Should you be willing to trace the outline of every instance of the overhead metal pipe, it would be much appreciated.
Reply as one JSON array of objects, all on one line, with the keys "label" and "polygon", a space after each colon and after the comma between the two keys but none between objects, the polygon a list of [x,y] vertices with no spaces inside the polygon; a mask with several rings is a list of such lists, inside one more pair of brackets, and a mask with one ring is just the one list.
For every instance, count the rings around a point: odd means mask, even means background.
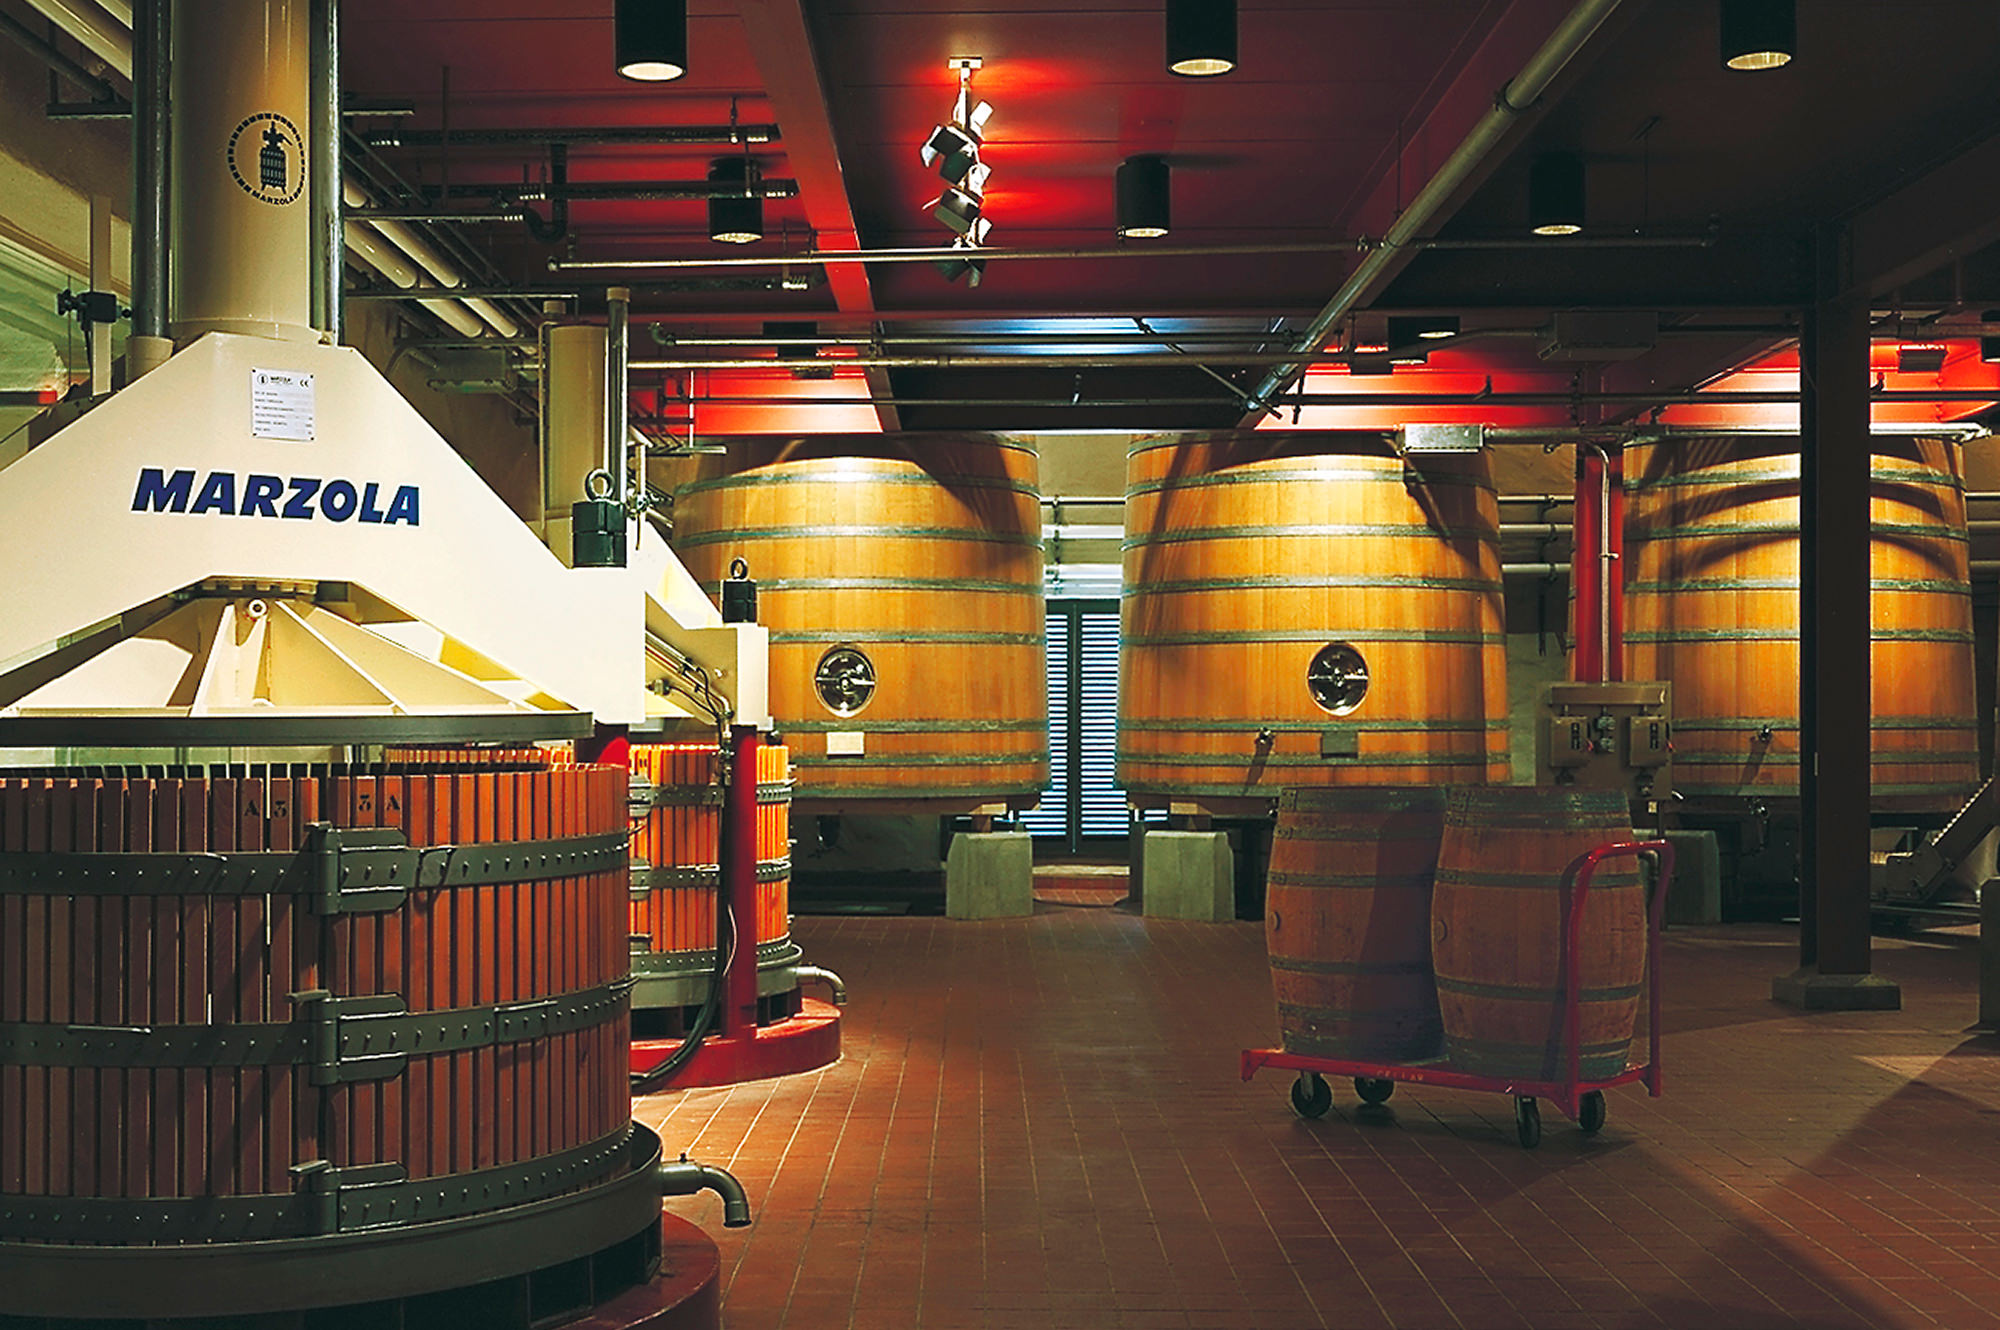
[{"label": "overhead metal pipe", "polygon": [[[1429,406],[1562,407],[1580,401],[1629,405],[1785,405],[1799,402],[1797,393],[1706,393],[1667,391],[1656,393],[1504,393],[1444,394],[1438,393],[1288,394],[1275,405],[1281,409],[1296,406]],[[979,398],[954,396],[934,398],[871,398],[871,403],[914,406],[1073,408],[1216,407],[1228,404],[1224,397],[1153,397],[1105,399],[987,397]],[[860,399],[795,396],[719,395],[695,397],[697,404],[854,406]],[[2000,401],[2000,389],[1986,392],[1880,392],[1869,400],[1880,403],[1930,403],[1944,401]],[[1965,433],[1977,437],[1987,431],[1943,424],[1909,430],[1881,430],[1877,433]],[[1718,427],[1686,427],[1683,432],[1700,435],[1746,432]],[[790,368],[784,361],[760,360],[754,366],[768,370]],[[632,369],[645,369],[653,363],[634,361]],[[835,366],[856,362],[828,361],[821,364]],[[1055,358],[1042,358],[1044,363],[1056,368]],[[704,369],[723,362],[706,362]]]},{"label": "overhead metal pipe", "polygon": [[[507,287],[429,286],[395,290],[375,289],[350,290],[346,295],[348,301],[401,300],[462,300],[470,305],[499,299],[566,300],[578,298],[581,293],[576,286],[558,289]],[[509,325],[500,335],[510,340],[518,337],[518,325],[496,310],[494,315]],[[771,362],[759,362],[767,367]]]},{"label": "overhead metal pipe", "polygon": [[574,127],[559,126],[436,130],[381,130],[362,135],[363,142],[378,148],[535,146],[548,144],[593,145],[761,144],[779,142],[780,130],[776,124],[746,125]]},{"label": "overhead metal pipe", "polygon": [[[1692,248],[1712,246],[1718,237],[1710,232],[1699,236],[1599,236],[1529,240],[1497,238],[1406,240],[1393,243],[1389,237],[1357,237],[1311,242],[1273,242],[1203,245],[1144,245],[1077,247],[979,247],[978,258],[984,260],[1089,260],[1238,257],[1328,254],[1354,251],[1378,252],[1388,248],[1530,250]],[[964,251],[938,247],[909,247],[866,250],[810,250],[776,254],[617,259],[556,259],[549,262],[551,272],[615,271],[638,272],[687,268],[852,263],[923,263],[963,257]]]},{"label": "overhead metal pipe", "polygon": [[117,95],[111,85],[82,67],[67,54],[6,12],[0,10],[0,32],[39,58],[44,64],[88,94],[96,101],[109,104],[117,101]]},{"label": "overhead metal pipe", "polygon": [[696,201],[719,197],[792,198],[799,193],[796,179],[761,178],[747,188],[742,182],[686,181],[583,181],[554,180],[524,184],[502,182],[457,184],[438,192],[445,198],[486,197],[523,202],[559,200],[578,201]]},{"label": "overhead metal pipe", "polygon": [[1261,380],[1250,395],[1254,405],[1268,405],[1306,371],[1312,354],[1322,347],[1347,314],[1357,306],[1398,255],[1430,225],[1447,202],[1498,145],[1514,122],[1536,101],[1618,5],[1619,0],[1580,0],[1520,72],[1497,92],[1492,105],[1387,231],[1382,244],[1367,255],[1297,341],[1299,360],[1275,368]]},{"label": "overhead metal pipe", "polygon": [[140,0],[134,36],[134,204],[132,216],[132,336],[127,348],[127,379],[128,383],[163,363],[171,355],[168,258],[170,153],[171,149],[169,91],[172,11],[171,0]]},{"label": "overhead metal pipe", "polygon": [[308,200],[312,218],[314,277],[312,293],[314,322],[331,344],[339,345],[343,335],[342,300],[346,246],[343,207],[341,140],[340,0],[311,0],[309,23],[311,30],[310,58],[312,142]]},{"label": "overhead metal pipe", "polygon": [[122,18],[94,0],[28,0],[31,6],[48,18],[111,68],[130,80],[134,71],[130,8]]},{"label": "overhead metal pipe", "polygon": [[606,376],[606,425],[602,466],[611,476],[611,491],[608,497],[621,504],[625,501],[626,461],[630,391],[628,321],[630,291],[623,287],[612,287],[607,292],[606,348],[608,370]]}]

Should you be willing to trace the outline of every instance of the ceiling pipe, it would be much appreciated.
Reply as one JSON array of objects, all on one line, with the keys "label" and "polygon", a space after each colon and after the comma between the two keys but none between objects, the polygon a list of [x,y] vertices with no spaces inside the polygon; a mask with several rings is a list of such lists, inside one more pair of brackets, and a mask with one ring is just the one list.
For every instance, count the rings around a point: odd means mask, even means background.
[{"label": "ceiling pipe", "polygon": [[170,224],[168,189],[171,143],[168,98],[170,72],[171,0],[150,0],[142,11],[144,30],[136,32],[134,94],[134,169],[135,203],[132,219],[132,336],[144,339],[135,352],[128,345],[128,382],[170,356],[168,294],[169,277],[167,240]]},{"label": "ceiling pipe", "polygon": [[[314,322],[332,345],[340,345],[344,332],[343,307],[345,232],[341,179],[340,50],[340,0],[310,0],[310,105],[312,140],[308,202],[311,214],[313,273],[312,298]],[[151,0],[155,5],[168,0]]]},{"label": "ceiling pipe", "polygon": [[1520,72],[1497,92],[1492,105],[1392,225],[1380,246],[1369,252],[1297,342],[1299,360],[1276,367],[1250,393],[1253,409],[1267,406],[1305,372],[1313,352],[1318,351],[1396,259],[1442,211],[1449,200],[1500,143],[1517,119],[1531,107],[1619,4],[1619,0],[1580,0]]},{"label": "ceiling pipe", "polygon": [[[1314,242],[1274,242],[1204,245],[1154,245],[1082,247],[979,247],[980,260],[1084,260],[1309,255],[1355,251],[1380,252],[1386,249],[1477,249],[1518,250],[1706,248],[1718,242],[1714,232],[1696,236],[1582,236],[1556,239],[1494,238],[1393,240],[1388,237],[1354,237]],[[622,259],[550,260],[550,271],[569,273],[598,271],[637,272],[710,267],[854,263],[874,264],[936,262],[962,256],[963,251],[936,247],[909,247],[866,250],[810,250],[779,254]]]},{"label": "ceiling pipe", "polygon": [[[426,280],[426,275],[407,256],[378,233],[358,222],[349,220],[345,223],[343,232],[347,251],[398,288],[419,288]],[[490,331],[462,305],[451,299],[408,296],[466,338],[477,341],[480,334]],[[346,298],[353,299],[362,293],[348,292]]]},{"label": "ceiling pipe", "polygon": [[[442,289],[458,287],[464,280],[459,271],[426,239],[408,224],[392,221],[365,222],[414,262]],[[503,298],[514,293],[505,291],[483,292],[476,294],[437,293],[437,299],[460,299],[474,315],[501,336],[511,338],[521,335],[521,327],[515,320],[493,305],[487,295]],[[350,176],[343,182],[343,205],[351,209],[364,209],[373,202]],[[348,292],[347,299],[358,298],[362,293]]]},{"label": "ceiling pipe", "polygon": [[129,80],[133,75],[130,4],[120,4],[120,13],[114,13],[94,0],[28,0],[29,4],[114,70]]},{"label": "ceiling pipe", "polygon": [[774,124],[751,125],[499,128],[438,130],[379,130],[361,136],[370,147],[382,148],[531,146],[548,144],[587,145],[658,145],[763,144],[779,142],[779,127]]},{"label": "ceiling pipe", "polygon": [[102,79],[91,73],[62,51],[8,13],[0,10],[0,34],[4,34],[42,60],[44,64],[91,96],[94,102],[110,104],[118,100],[115,90]]},{"label": "ceiling pipe", "polygon": [[[1288,394],[1275,405],[1279,408],[1329,406],[1379,407],[1418,406],[1568,407],[1581,401],[1625,405],[1791,405],[1800,402],[1800,394],[1776,392],[1716,393],[1677,390],[1654,393],[1484,393],[1462,394],[1422,393]],[[959,406],[989,408],[1085,408],[1218,407],[1230,404],[1222,397],[1153,397],[1101,399],[948,396],[931,398],[901,397],[871,400],[902,406]],[[1948,401],[2000,402],[2000,389],[1973,391],[1888,391],[1871,394],[1871,403],[1920,404]],[[769,395],[704,395],[694,399],[698,404],[855,406],[863,399]],[[1873,431],[1879,434],[1928,434],[1982,437],[1989,431],[1959,421]],[[1735,428],[1680,426],[1686,434],[1798,433],[1796,428],[1750,431]],[[755,367],[767,370],[792,368],[784,362],[761,360]],[[654,363],[634,361],[632,370],[654,369]],[[1501,439],[1497,443],[1536,443],[1536,439]],[[843,362],[822,362],[837,369]]]},{"label": "ceiling pipe", "polygon": [[[135,70],[132,31],[95,0],[28,0],[29,4],[101,58],[114,70],[129,80]],[[461,283],[462,276],[432,245],[401,222],[366,223],[444,287]],[[506,337],[519,336],[519,324],[486,301],[474,300],[466,305],[478,319],[469,329],[459,318],[446,318],[451,327],[468,335],[482,324]],[[396,284],[411,286],[376,260],[389,260],[381,245],[354,246],[355,228],[343,226],[343,234],[358,258]],[[349,175],[343,180],[343,203],[349,207],[361,207],[373,202]],[[391,264],[406,273],[407,264]]]}]

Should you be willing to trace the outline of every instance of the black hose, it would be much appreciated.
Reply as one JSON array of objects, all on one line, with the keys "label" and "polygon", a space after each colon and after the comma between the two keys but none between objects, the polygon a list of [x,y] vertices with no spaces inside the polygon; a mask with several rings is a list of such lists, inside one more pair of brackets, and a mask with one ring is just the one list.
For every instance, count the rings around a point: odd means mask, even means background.
[{"label": "black hose", "polygon": [[660,1064],[646,1071],[630,1073],[630,1088],[636,1093],[649,1093],[671,1079],[693,1058],[713,1026],[721,1004],[726,983],[726,974],[736,945],[738,934],[733,911],[725,911],[723,916],[729,931],[728,947],[718,945],[716,966],[711,976],[710,990],[695,1019],[679,1046]]}]

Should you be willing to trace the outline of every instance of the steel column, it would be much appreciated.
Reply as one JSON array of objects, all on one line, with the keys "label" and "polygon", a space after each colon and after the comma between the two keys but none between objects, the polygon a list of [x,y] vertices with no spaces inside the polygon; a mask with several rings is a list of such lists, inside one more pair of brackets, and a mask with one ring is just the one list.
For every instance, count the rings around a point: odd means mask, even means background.
[{"label": "steel column", "polygon": [[1865,293],[1848,290],[1839,279],[1839,245],[1829,236],[1820,244],[1821,299],[1806,312],[1801,343],[1802,431],[1800,585],[1801,607],[1800,719],[1802,828],[1800,970],[1774,980],[1773,997],[1802,1008],[1900,1007],[1898,988],[1871,976],[1869,849],[1870,781],[1870,387],[1868,305]]}]

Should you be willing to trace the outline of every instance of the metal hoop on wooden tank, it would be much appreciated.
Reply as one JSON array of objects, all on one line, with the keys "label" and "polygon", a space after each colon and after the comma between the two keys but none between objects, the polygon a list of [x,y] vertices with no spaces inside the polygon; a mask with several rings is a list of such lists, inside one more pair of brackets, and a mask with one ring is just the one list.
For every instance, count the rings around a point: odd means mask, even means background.
[{"label": "metal hoop on wooden tank", "polygon": [[[539,1324],[620,1300],[660,1298],[662,1151],[657,1136],[632,1121],[627,1086],[627,771],[575,762],[564,742],[589,733],[590,716],[552,704],[437,707],[423,715],[357,714],[342,705],[232,706],[220,690],[204,705],[64,708],[59,665],[177,637],[172,615],[259,621],[286,614],[359,652],[362,626],[335,627],[305,588],[273,585],[248,596],[213,587],[164,607],[152,628],[1,679],[0,746],[40,765],[0,767],[0,1282],[9,1314],[78,1325],[268,1316],[475,1316],[495,1326]],[[195,672],[219,678],[233,662],[213,654]],[[215,653],[239,639],[229,631],[202,640]],[[403,686],[422,692],[411,657]]]}]

